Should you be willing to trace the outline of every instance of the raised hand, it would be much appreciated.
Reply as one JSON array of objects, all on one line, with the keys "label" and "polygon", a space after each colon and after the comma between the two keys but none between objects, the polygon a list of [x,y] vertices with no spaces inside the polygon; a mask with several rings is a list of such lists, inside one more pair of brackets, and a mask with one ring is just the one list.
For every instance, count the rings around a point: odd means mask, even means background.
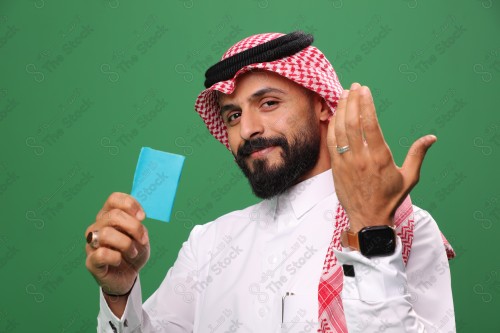
[{"label": "raised hand", "polygon": [[383,225],[393,225],[393,219],[396,209],[419,180],[421,166],[428,148],[438,139],[432,135],[427,135],[418,139],[412,144],[401,168],[396,165],[389,147],[384,139],[377,117],[372,95],[368,87],[353,83],[350,90],[344,90],[337,107],[335,115],[330,119],[328,130],[327,141],[330,154],[333,176],[337,195],[349,218],[351,231],[356,232],[366,226]]}]

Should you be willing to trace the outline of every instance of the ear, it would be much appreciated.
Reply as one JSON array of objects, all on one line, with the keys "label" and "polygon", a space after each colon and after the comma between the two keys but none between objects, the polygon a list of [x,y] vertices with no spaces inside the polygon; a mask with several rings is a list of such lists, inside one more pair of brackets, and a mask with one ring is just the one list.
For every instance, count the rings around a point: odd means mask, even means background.
[{"label": "ear", "polygon": [[314,103],[316,112],[320,111],[319,112],[319,117],[320,121],[328,121],[331,115],[331,112],[329,107],[325,99],[318,94],[315,94],[314,99],[315,97],[315,101]]}]

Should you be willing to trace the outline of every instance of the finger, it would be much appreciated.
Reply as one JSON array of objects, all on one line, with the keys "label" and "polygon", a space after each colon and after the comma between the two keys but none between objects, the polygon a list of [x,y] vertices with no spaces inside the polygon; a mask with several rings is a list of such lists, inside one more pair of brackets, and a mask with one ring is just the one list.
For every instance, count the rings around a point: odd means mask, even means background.
[{"label": "finger", "polygon": [[403,173],[406,185],[410,190],[418,183],[420,176],[420,172],[423,161],[428,150],[438,139],[433,135],[427,135],[417,140],[412,144],[401,169],[402,173]]},{"label": "finger", "polygon": [[110,227],[103,227],[99,232],[99,247],[107,247],[121,252],[123,256],[127,259],[132,259],[137,258],[138,250],[134,242],[130,237],[114,228]]},{"label": "finger", "polygon": [[345,111],[345,121],[346,135],[348,139],[348,143],[351,149],[354,154],[361,152],[364,147],[360,119],[360,101],[359,88],[361,87],[359,83],[353,83],[351,86],[349,95]]},{"label": "finger", "polygon": [[147,230],[143,224],[139,220],[122,210],[115,208],[105,214],[101,214],[100,218],[97,219],[94,226],[95,230],[99,230],[107,226],[113,227],[126,234],[142,245],[146,245],[149,241],[148,237]]},{"label": "finger", "polygon": [[383,165],[393,162],[392,154],[386,142],[378,121],[377,114],[373,100],[373,98],[369,88],[365,86],[359,90],[361,101],[361,122],[367,146],[375,162]]},{"label": "finger", "polygon": [[126,212],[132,216],[134,216],[140,220],[143,220],[145,217],[145,213],[142,207],[138,201],[132,196],[128,194],[119,192],[114,192],[109,196],[104,205],[102,209],[98,214],[98,215],[106,212],[112,209],[117,208],[122,210]]},{"label": "finger", "polygon": [[348,140],[346,135],[345,126],[345,115],[347,102],[349,95],[349,90],[344,90],[341,95],[339,99],[337,107],[335,113],[335,118],[334,129],[336,146],[340,146],[340,147],[348,145]]},{"label": "finger", "polygon": [[327,134],[327,146],[332,149],[335,149],[336,145],[335,130],[335,114],[333,114],[329,119]]},{"label": "finger", "polygon": [[361,109],[361,113],[362,125],[368,146],[373,145],[371,146],[375,147],[382,144],[385,142],[378,120],[372,96],[370,90],[367,86],[364,86],[359,89]]},{"label": "finger", "polygon": [[331,164],[335,163],[337,159],[338,158],[336,158],[338,154],[336,150],[337,145],[336,141],[335,132],[335,118],[336,118],[335,114],[330,117],[328,126],[327,135],[327,144],[330,157]]},{"label": "finger", "polygon": [[96,276],[100,277],[105,275],[108,270],[108,266],[112,266],[117,267],[121,264],[122,258],[120,252],[104,247],[100,247],[93,252],[88,255],[86,261],[86,266],[89,271]]}]

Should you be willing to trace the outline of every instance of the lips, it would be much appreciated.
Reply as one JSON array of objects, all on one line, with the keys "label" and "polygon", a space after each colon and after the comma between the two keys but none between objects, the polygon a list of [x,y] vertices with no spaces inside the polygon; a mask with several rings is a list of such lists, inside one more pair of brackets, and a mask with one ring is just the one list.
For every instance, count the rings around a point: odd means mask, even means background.
[{"label": "lips", "polygon": [[276,148],[276,146],[272,146],[262,149],[255,150],[249,155],[254,158],[257,157],[262,157],[266,155]]}]

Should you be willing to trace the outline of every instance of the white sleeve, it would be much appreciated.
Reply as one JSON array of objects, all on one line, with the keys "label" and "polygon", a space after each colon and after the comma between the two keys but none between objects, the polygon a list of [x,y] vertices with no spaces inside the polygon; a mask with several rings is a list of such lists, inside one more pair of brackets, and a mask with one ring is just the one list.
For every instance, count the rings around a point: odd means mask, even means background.
[{"label": "white sleeve", "polygon": [[174,264],[169,270],[160,286],[143,305],[142,300],[142,295],[139,276],[130,293],[124,313],[121,318],[117,318],[109,308],[101,290],[100,295],[100,308],[97,331],[105,333],[184,333],[193,331],[195,306],[198,294],[194,288],[197,274],[197,264],[194,247],[202,226],[194,226],[187,241],[183,243],[182,247]]},{"label": "white sleeve", "polygon": [[402,258],[402,249],[401,240],[397,236],[397,246],[394,255],[368,259],[359,252],[345,248],[341,251],[334,250],[338,260],[341,265],[345,264],[354,266],[354,277],[344,276],[344,284],[342,295],[345,316],[349,332],[383,332],[387,333],[406,332],[456,332],[449,266],[441,235],[436,223],[428,213],[413,205],[415,220],[414,236],[409,259],[405,268]]}]

